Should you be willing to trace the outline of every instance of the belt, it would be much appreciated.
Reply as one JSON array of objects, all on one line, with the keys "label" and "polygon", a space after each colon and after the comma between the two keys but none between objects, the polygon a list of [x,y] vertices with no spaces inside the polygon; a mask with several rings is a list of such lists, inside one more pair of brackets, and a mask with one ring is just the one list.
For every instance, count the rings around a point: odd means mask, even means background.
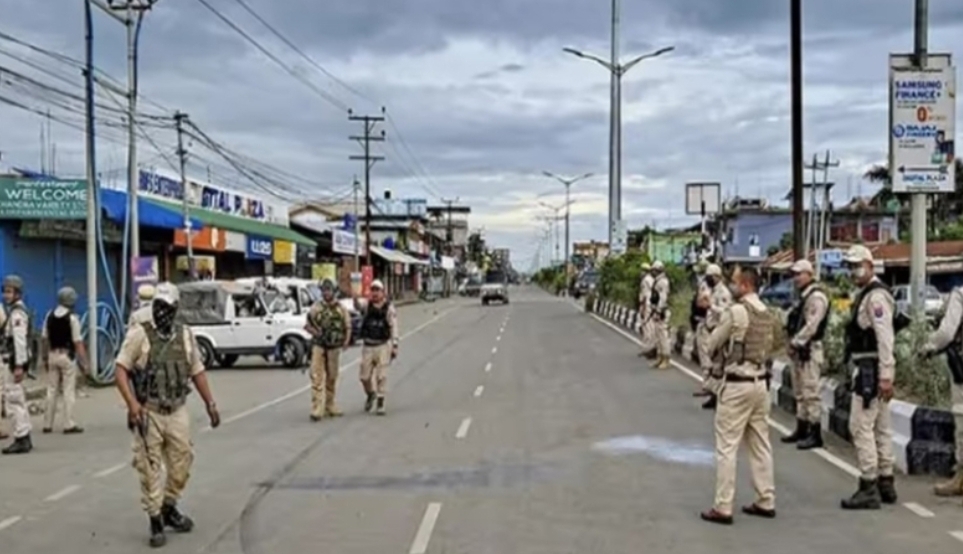
[{"label": "belt", "polygon": [[753,376],[753,377],[728,373],[725,376],[725,381],[728,383],[749,383],[764,382],[769,380],[769,375]]},{"label": "belt", "polygon": [[370,341],[366,339],[363,342],[364,346],[374,347],[381,346],[388,344],[389,341]]}]

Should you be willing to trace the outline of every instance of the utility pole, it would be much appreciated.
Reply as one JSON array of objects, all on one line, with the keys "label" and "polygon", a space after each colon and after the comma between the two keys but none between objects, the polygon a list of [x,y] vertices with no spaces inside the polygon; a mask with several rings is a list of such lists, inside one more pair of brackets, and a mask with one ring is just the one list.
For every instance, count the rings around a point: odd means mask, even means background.
[{"label": "utility pole", "polygon": [[354,250],[355,272],[360,272],[360,238],[358,235],[359,200],[360,183],[355,175],[353,182],[354,206],[353,230],[354,238]]},{"label": "utility pole", "polygon": [[[811,244],[815,252],[815,266],[817,278],[821,273],[820,251],[824,242],[825,228],[825,212],[828,208],[829,191],[828,172],[830,168],[836,168],[840,166],[839,160],[831,161],[830,153],[827,149],[824,161],[819,161],[818,156],[814,154],[812,163],[803,166],[813,172],[810,187],[810,206],[807,229],[804,236],[805,244],[803,259],[808,259],[808,253]],[[818,210],[816,199],[818,192],[823,191],[823,199]],[[822,171],[822,181],[818,181],[817,174]]]},{"label": "utility pole", "polygon": [[458,203],[459,197],[452,200],[447,200],[442,197],[441,202],[446,205],[447,218],[446,231],[446,240],[448,248],[448,255],[452,256],[454,251],[453,238],[453,232],[452,213],[454,204]]},{"label": "utility pole", "polygon": [[179,160],[179,169],[182,192],[182,211],[187,250],[189,277],[191,281],[197,280],[196,268],[192,242],[192,229],[189,209],[188,192],[188,185],[186,175],[186,164],[187,152],[184,147],[183,142],[183,122],[188,119],[187,115],[178,111],[174,116],[177,134],[177,153]]},{"label": "utility pole", "polygon": [[381,130],[380,135],[372,135],[376,124],[385,120],[385,108],[381,107],[381,116],[355,116],[352,110],[348,109],[349,121],[362,121],[364,128],[364,136],[352,136],[348,138],[357,141],[363,146],[364,156],[349,156],[351,160],[364,161],[365,171],[364,178],[365,198],[366,265],[371,265],[371,206],[370,183],[370,170],[376,162],[384,160],[384,156],[372,156],[370,147],[372,142],[383,142],[385,138],[385,131]]},{"label": "utility pole", "polygon": [[[922,192],[913,192],[911,196],[911,247],[910,266],[911,304],[914,314],[920,314],[923,309],[923,293],[925,289],[926,275],[926,247],[927,243],[926,222],[926,206],[927,194]],[[914,34],[914,47],[915,65],[920,69],[925,69],[927,65],[928,51],[928,0],[915,0]],[[889,167],[890,175],[894,174],[897,168]],[[952,175],[952,165],[950,170]]]},{"label": "utility pole", "polygon": [[99,189],[96,177],[95,105],[94,96],[93,8],[90,0],[84,2],[85,30],[85,68],[86,154],[87,202],[86,225],[86,237],[87,321],[87,351],[89,370],[96,377],[99,373],[99,352],[98,319],[97,220],[99,205]]},{"label": "utility pole", "polygon": [[804,208],[803,191],[804,187],[803,130],[803,117],[802,32],[802,0],[790,0],[790,12],[791,88],[792,150],[792,205],[794,257],[797,261],[806,257],[806,246],[804,226]]}]

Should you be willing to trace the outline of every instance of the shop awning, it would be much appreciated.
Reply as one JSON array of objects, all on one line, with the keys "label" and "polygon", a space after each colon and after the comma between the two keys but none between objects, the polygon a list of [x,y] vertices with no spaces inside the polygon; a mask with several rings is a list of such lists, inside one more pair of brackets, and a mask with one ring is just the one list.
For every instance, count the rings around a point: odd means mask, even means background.
[{"label": "shop awning", "polygon": [[[253,235],[267,237],[277,240],[282,240],[313,247],[317,245],[315,241],[287,227],[262,222],[203,209],[192,207],[188,209],[191,218],[195,218],[206,226]],[[173,203],[151,198],[144,201],[166,208],[174,207]]]},{"label": "shop awning", "polygon": [[394,263],[401,263],[411,265],[427,265],[428,262],[408,255],[399,251],[376,246],[371,246],[371,251],[386,261]]},{"label": "shop awning", "polygon": [[413,265],[430,265],[430,261],[428,260],[418,258],[411,256],[406,253],[401,253],[401,255],[405,257],[408,261],[404,262]]},{"label": "shop awning", "polygon": [[[184,229],[184,224],[182,211],[167,207],[154,204],[142,197],[138,197],[138,217],[140,225],[163,229]],[[129,198],[126,192],[122,191],[102,188],[100,192],[100,198],[101,206],[107,218],[122,225],[128,216]],[[190,217],[192,229],[198,230],[203,227],[203,223],[194,217]]]}]

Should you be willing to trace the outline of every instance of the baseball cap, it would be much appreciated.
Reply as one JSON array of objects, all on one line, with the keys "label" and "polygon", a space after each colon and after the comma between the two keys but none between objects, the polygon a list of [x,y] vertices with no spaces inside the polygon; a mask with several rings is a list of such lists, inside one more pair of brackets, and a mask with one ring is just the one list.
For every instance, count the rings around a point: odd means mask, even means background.
[{"label": "baseball cap", "polygon": [[370,288],[373,289],[377,289],[384,290],[384,286],[383,282],[379,279],[376,279],[371,283]]},{"label": "baseball cap", "polygon": [[660,260],[656,260],[652,266],[652,269],[659,270],[660,270],[664,269],[664,265],[662,261]]},{"label": "baseball cap", "polygon": [[706,276],[722,277],[722,271],[720,267],[716,264],[711,264],[707,266],[705,272]]},{"label": "baseball cap", "polygon": [[845,258],[846,263],[857,264],[865,262],[873,262],[873,256],[871,251],[866,247],[862,245],[852,245],[846,253]]},{"label": "baseball cap", "polygon": [[157,285],[154,297],[154,300],[159,300],[171,304],[175,304],[179,302],[179,292],[176,286],[169,282],[164,282]]},{"label": "baseball cap", "polygon": [[805,259],[801,259],[796,261],[792,266],[790,270],[791,272],[796,274],[803,273],[807,273],[814,274],[814,269],[812,263]]}]

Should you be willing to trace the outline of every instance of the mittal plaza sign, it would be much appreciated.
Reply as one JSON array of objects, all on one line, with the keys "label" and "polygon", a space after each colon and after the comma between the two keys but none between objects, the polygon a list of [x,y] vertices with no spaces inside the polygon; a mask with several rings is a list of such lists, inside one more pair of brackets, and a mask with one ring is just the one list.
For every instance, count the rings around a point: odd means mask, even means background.
[{"label": "mittal plaza sign", "polygon": [[87,191],[86,182],[81,180],[35,179],[16,177],[0,177],[0,219],[52,219],[69,220],[86,218],[87,200]]}]

